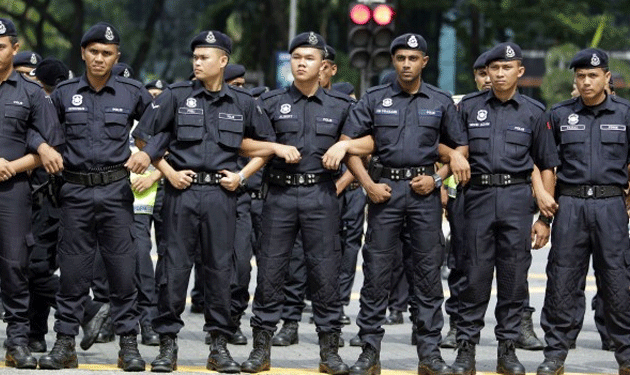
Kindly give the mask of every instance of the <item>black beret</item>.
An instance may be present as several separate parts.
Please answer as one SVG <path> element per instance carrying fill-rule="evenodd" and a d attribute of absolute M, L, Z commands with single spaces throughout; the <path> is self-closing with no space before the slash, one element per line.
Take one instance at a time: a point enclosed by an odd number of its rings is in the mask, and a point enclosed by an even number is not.
<path fill-rule="evenodd" d="M 24 51 L 16 54 L 13 58 L 13 66 L 18 67 L 23 66 L 35 68 L 42 60 L 42 58 L 39 54 L 29 51 Z"/>
<path fill-rule="evenodd" d="M 495 46 L 487 52 L 486 61 L 486 65 L 489 65 L 491 62 L 501 60 L 499 61 L 503 61 L 522 60 L 522 52 L 520 47 L 516 43 L 510 42 L 504 42 L 506 43 L 501 43 Z"/>
<path fill-rule="evenodd" d="M 379 83 L 382 85 L 385 85 L 396 82 L 397 78 L 397 72 L 395 71 L 390 71 L 381 78 Z"/>
<path fill-rule="evenodd" d="M 224 72 L 224 81 L 230 81 L 234 79 L 239 77 L 243 77 L 245 74 L 246 70 L 244 66 L 239 64 L 229 64 L 225 67 Z"/>
<path fill-rule="evenodd" d="M 489 52 L 490 51 L 486 51 L 479 55 L 477 59 L 475 61 L 473 65 L 473 70 L 481 69 L 486 67 L 486 59 Z"/>
<path fill-rule="evenodd" d="M 305 46 L 320 49 L 326 52 L 326 43 L 323 37 L 317 33 L 311 32 L 306 32 L 299 34 L 292 39 L 289 46 L 289 53 L 292 53 L 296 48 Z M 327 56 L 324 57 L 327 58 Z"/>
<path fill-rule="evenodd" d="M 326 55 L 325 59 L 329 60 L 334 62 L 334 61 L 336 57 L 336 52 L 334 48 L 329 45 L 326 45 L 325 47 Z"/>
<path fill-rule="evenodd" d="M 231 54 L 232 46 L 232 42 L 230 38 L 225 34 L 221 32 L 212 30 L 210 31 L 203 31 L 193 38 L 190 46 L 193 53 L 196 47 L 212 47 L 220 49 L 224 51 L 228 54 Z"/>
<path fill-rule="evenodd" d="M 397 50 L 401 48 L 405 49 L 418 50 L 424 52 L 426 55 L 427 49 L 427 43 L 425 39 L 419 34 L 408 33 L 399 36 L 395 38 L 392 42 L 390 46 L 390 52 L 393 56 Z"/>
<path fill-rule="evenodd" d="M 63 62 L 56 58 L 52 57 L 48 57 L 39 63 L 35 70 L 35 75 L 39 81 L 48 86 L 54 87 L 59 83 L 66 80 L 70 78 L 70 72 L 67 66 Z"/>
<path fill-rule="evenodd" d="M 110 24 L 103 22 L 99 22 L 86 31 L 81 40 L 81 47 L 85 47 L 89 44 L 94 42 L 98 43 L 109 44 L 113 44 L 120 45 L 120 39 L 118 31 Z"/>
<path fill-rule="evenodd" d="M 258 86 L 260 87 L 255 87 L 250 90 L 251 95 L 255 97 L 258 97 L 264 93 L 268 92 L 269 90 L 270 89 L 266 86 Z"/>
<path fill-rule="evenodd" d="M 347 95 L 350 95 L 354 94 L 355 90 L 354 86 L 351 83 L 347 82 L 340 82 L 332 84 L 332 89 L 339 92 L 343 93 Z"/>
<path fill-rule="evenodd" d="M 14 24 L 11 20 L 3 18 L 0 18 L 0 37 L 7 36 L 17 36 L 17 30 Z"/>
<path fill-rule="evenodd" d="M 147 90 L 152 89 L 157 89 L 162 90 L 168 85 L 162 80 L 161 80 L 157 79 L 159 80 L 154 80 L 149 82 L 145 84 L 145 87 Z"/>
<path fill-rule="evenodd" d="M 112 74 L 115 75 L 121 76 L 127 78 L 134 78 L 134 72 L 133 70 L 128 64 L 124 63 L 116 63 L 112 68 Z"/>
<path fill-rule="evenodd" d="M 600 49 L 596 48 L 589 48 L 577 52 L 571 61 L 569 67 L 570 69 L 575 68 L 604 68 L 608 67 L 608 57 L 607 53 Z"/>

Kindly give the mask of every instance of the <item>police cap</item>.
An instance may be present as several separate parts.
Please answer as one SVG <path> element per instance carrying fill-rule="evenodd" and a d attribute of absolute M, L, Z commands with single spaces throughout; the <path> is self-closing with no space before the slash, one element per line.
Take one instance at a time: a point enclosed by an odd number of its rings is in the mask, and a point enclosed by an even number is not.
<path fill-rule="evenodd" d="M 132 68 L 128 64 L 124 63 L 116 63 L 112 68 L 112 74 L 115 75 L 121 76 L 127 78 L 133 78 L 134 76 L 134 72 Z"/>
<path fill-rule="evenodd" d="M 340 82 L 332 84 L 332 89 L 347 95 L 351 95 L 354 94 L 355 90 L 354 86 L 351 83 L 347 82 Z"/>
<path fill-rule="evenodd" d="M 312 32 L 305 32 L 299 34 L 291 40 L 289 47 L 289 53 L 292 53 L 296 48 L 305 46 L 314 48 L 319 49 L 325 51 L 326 56 L 326 43 L 323 37 L 317 33 L 310 31 Z M 327 56 L 324 57 L 327 58 Z"/>
<path fill-rule="evenodd" d="M 499 44 L 495 46 L 487 52 L 485 64 L 488 65 L 494 61 L 505 61 L 522 60 L 522 52 L 520 47 L 516 43 L 510 42 L 505 42 Z"/>
<path fill-rule="evenodd" d="M 585 68 L 604 68 L 608 67 L 608 57 L 607 53 L 600 49 L 596 48 L 587 48 L 576 53 L 576 54 L 571 61 L 569 67 L 570 69 Z"/>
<path fill-rule="evenodd" d="M 490 51 L 486 51 L 478 56 L 473 65 L 473 70 L 481 69 L 486 67 L 486 59 L 489 52 Z"/>
<path fill-rule="evenodd" d="M 326 55 L 325 59 L 334 62 L 334 61 L 336 57 L 336 52 L 334 48 L 329 45 L 326 45 L 325 47 Z"/>
<path fill-rule="evenodd" d="M 254 97 L 258 97 L 264 93 L 268 92 L 269 90 L 270 89 L 266 86 L 258 86 L 260 87 L 255 87 L 250 90 L 251 95 Z"/>
<path fill-rule="evenodd" d="M 412 33 L 409 33 L 398 36 L 392 42 L 390 46 L 390 52 L 393 56 L 397 50 L 402 48 L 403 49 L 417 50 L 421 51 L 426 54 L 427 52 L 427 42 L 421 35 Z"/>
<path fill-rule="evenodd" d="M 29 51 L 23 51 L 16 54 L 13 58 L 13 67 L 19 67 L 23 66 L 26 67 L 35 68 L 42 59 L 40 55 L 36 53 Z"/>
<path fill-rule="evenodd" d="M 226 82 L 237 78 L 242 77 L 245 75 L 246 70 L 244 66 L 239 64 L 229 64 L 225 67 L 224 72 L 224 79 Z"/>
<path fill-rule="evenodd" d="M 67 66 L 60 60 L 56 58 L 52 57 L 47 57 L 40 62 L 37 66 L 35 70 L 35 75 L 39 81 L 48 86 L 54 87 L 59 83 L 66 80 L 70 78 L 70 72 Z"/>
<path fill-rule="evenodd" d="M 120 45 L 120 37 L 118 31 L 110 24 L 103 22 L 99 22 L 87 30 L 83 36 L 81 40 L 81 47 L 86 47 L 89 43 L 94 43 L 113 44 Z"/>
<path fill-rule="evenodd" d="M 157 89 L 162 90 L 165 88 L 166 84 L 164 81 L 157 79 L 159 80 L 154 80 L 149 82 L 145 84 L 145 88 L 148 90 L 153 89 Z"/>
<path fill-rule="evenodd" d="M 11 20 L 4 18 L 0 18 L 0 37 L 7 36 L 17 36 L 17 30 L 14 24 Z"/>
<path fill-rule="evenodd" d="M 195 36 L 192 40 L 190 46 L 193 53 L 196 47 L 211 47 L 220 49 L 226 52 L 228 55 L 231 54 L 232 46 L 232 42 L 230 38 L 225 34 L 221 32 L 213 30 L 208 31 L 203 31 Z"/>

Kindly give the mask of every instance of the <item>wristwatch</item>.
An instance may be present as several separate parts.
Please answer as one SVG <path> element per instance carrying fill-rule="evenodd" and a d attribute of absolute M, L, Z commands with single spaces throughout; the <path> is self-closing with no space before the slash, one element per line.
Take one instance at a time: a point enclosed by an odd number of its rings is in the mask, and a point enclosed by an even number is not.
<path fill-rule="evenodd" d="M 540 214 L 538 218 L 538 220 L 539 220 L 548 226 L 550 226 L 552 223 L 554 218 L 552 217 L 554 216 L 549 217 L 545 216 L 541 214 Z"/>
<path fill-rule="evenodd" d="M 436 173 L 437 174 L 432 175 L 433 180 L 434 178 L 435 188 L 439 188 L 441 187 L 443 183 L 442 179 L 440 175 Z"/>
<path fill-rule="evenodd" d="M 239 184 L 240 186 L 244 186 L 246 184 L 247 180 L 247 178 L 243 175 L 242 171 L 240 171 L 237 173 L 240 179 Z"/>

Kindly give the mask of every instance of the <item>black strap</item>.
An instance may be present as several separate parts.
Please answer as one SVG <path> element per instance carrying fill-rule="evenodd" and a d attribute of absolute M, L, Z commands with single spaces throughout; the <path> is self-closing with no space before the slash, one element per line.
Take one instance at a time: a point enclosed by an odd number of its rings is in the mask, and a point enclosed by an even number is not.
<path fill-rule="evenodd" d="M 79 184 L 90 187 L 95 186 L 104 186 L 120 180 L 129 177 L 129 171 L 122 166 L 104 167 L 101 171 L 91 172 L 80 172 L 67 170 L 63 170 L 62 174 L 65 181 L 70 183 Z"/>
<path fill-rule="evenodd" d="M 485 187 L 496 186 L 505 186 L 518 184 L 531 183 L 531 173 L 518 173 L 516 174 L 477 174 L 471 176 L 470 184 L 474 186 L 481 186 Z"/>
<path fill-rule="evenodd" d="M 386 178 L 393 180 L 410 180 L 418 176 L 423 175 L 432 175 L 435 173 L 435 169 L 433 165 L 428 165 L 426 166 L 397 168 L 383 167 L 381 177 Z"/>
<path fill-rule="evenodd" d="M 575 185 L 560 183 L 558 183 L 556 190 L 556 194 L 584 198 L 590 198 L 599 199 L 618 196 L 623 196 L 624 192 L 622 188 L 616 185 Z"/>
<path fill-rule="evenodd" d="M 271 169 L 268 176 L 269 180 L 269 183 L 279 186 L 308 186 L 324 182 L 333 180 L 333 177 L 331 173 L 312 173 L 294 174 L 286 173 L 280 170 Z"/>
<path fill-rule="evenodd" d="M 225 176 L 217 172 L 197 172 L 193 177 L 192 184 L 201 185 L 216 185 L 220 184 L 220 180 Z"/>

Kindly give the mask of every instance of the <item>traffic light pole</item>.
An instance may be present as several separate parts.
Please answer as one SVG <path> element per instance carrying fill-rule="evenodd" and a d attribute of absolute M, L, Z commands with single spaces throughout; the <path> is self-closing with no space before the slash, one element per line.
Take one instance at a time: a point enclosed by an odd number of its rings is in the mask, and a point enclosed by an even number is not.
<path fill-rule="evenodd" d="M 367 75 L 369 74 L 368 69 L 361 69 L 360 81 L 360 85 L 359 92 L 361 96 L 364 94 L 368 87 L 369 76 Z"/>

